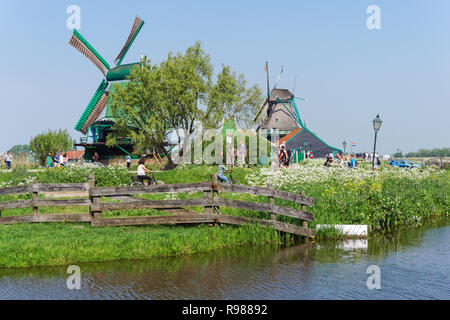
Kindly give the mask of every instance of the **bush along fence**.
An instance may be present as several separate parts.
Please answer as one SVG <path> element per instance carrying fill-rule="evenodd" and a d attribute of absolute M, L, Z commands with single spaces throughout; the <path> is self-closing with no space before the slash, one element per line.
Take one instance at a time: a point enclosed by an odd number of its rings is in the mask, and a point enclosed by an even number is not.
<path fill-rule="evenodd" d="M 269 185 L 265 187 L 260 187 L 219 183 L 216 175 L 211 175 L 211 181 L 200 183 L 194 183 L 159 185 L 124 187 L 95 187 L 94 175 L 89 175 L 89 183 L 67 184 L 34 184 L 16 187 L 0 188 L 0 195 L 32 194 L 32 199 L 0 202 L 0 224 L 6 224 L 32 222 L 90 222 L 93 227 L 110 226 L 153 225 L 161 224 L 169 225 L 202 224 L 224 224 L 241 225 L 251 223 L 263 226 L 271 226 L 276 230 L 304 237 L 310 237 L 314 236 L 314 231 L 308 227 L 308 221 L 315 221 L 312 213 L 307 212 L 307 206 L 313 206 L 313 199 L 306 196 L 304 190 L 299 194 L 274 189 Z M 173 214 L 171 215 L 160 215 L 129 217 L 102 217 L 103 211 L 132 210 L 139 209 L 153 209 Z M 204 197 L 187 199 L 151 200 L 139 197 L 139 195 L 148 194 L 181 193 L 184 192 L 196 193 L 201 191 Z M 44 214 L 38 212 L 40 207 L 65 207 L 89 207 L 89 214 Z M 235 208 L 270 213 L 270 219 L 255 218 L 222 214 L 220 208 Z M 88 193 L 88 198 L 54 199 L 39 199 L 39 193 L 45 192 L 58 193 L 81 192 Z M 245 194 L 267 197 L 267 203 L 251 202 L 220 197 L 220 193 Z M 33 213 L 29 214 L 1 217 L 1 210 L 24 208 L 33 208 Z M 275 205 L 275 199 L 286 200 L 300 205 L 301 210 Z M 297 219 L 302 221 L 302 225 L 286 223 L 277 220 L 277 216 L 284 216 Z M 204 207 L 203 213 L 192 210 L 192 208 Z M 110 202 L 115 200 L 120 202 Z"/>

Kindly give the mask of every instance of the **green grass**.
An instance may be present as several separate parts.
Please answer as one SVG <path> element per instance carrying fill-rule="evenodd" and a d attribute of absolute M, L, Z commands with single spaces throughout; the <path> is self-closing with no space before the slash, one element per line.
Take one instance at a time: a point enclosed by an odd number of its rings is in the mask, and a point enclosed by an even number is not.
<path fill-rule="evenodd" d="M 270 228 L 262 228 L 248 225 L 240 227 L 223 226 L 219 227 L 208 227 L 204 225 L 192 227 L 169 226 L 109 227 L 94 228 L 82 223 L 59 223 L 57 224 L 38 224 L 0 225 L 0 267 L 24 267 L 54 265 L 63 265 L 84 262 L 132 259 L 146 259 L 158 257 L 181 255 L 214 250 L 222 248 L 250 244 L 280 244 L 283 239 L 277 232 Z"/>
<path fill-rule="evenodd" d="M 291 236 L 279 233 L 270 228 L 263 228 L 256 226 L 187 227 L 177 226 L 145 226 L 92 228 L 87 224 L 56 223 L 52 224 L 20 224 L 0 227 L 0 267 L 22 267 L 52 265 L 65 265 L 80 262 L 131 259 L 145 259 L 166 256 L 188 254 L 247 244 L 289 244 L 294 240 Z M 388 230 L 399 225 L 420 224 L 428 218 L 436 216 L 449 216 L 450 171 L 433 172 L 422 177 L 420 173 L 408 175 L 399 174 L 404 171 L 392 171 L 384 165 L 378 175 L 364 175 L 364 171 L 370 170 L 370 165 L 362 162 L 359 172 L 347 170 L 344 175 L 335 176 L 325 169 L 316 170 L 306 161 L 302 171 L 290 170 L 274 178 L 276 188 L 297 193 L 304 189 L 307 196 L 314 198 L 315 205 L 307 210 L 315 214 L 315 222 L 310 224 L 313 228 L 317 224 L 367 224 L 376 229 Z M 86 182 L 88 174 L 95 174 L 97 186 L 129 185 L 132 174 L 123 168 L 88 168 L 69 168 L 53 169 L 30 173 L 23 171 L 0 173 L 0 187 L 28 183 L 33 180 L 43 183 L 63 183 Z M 167 183 L 207 182 L 216 170 L 217 166 L 199 166 L 189 165 L 156 174 L 156 178 Z M 264 168 L 235 168 L 233 177 L 242 183 L 264 185 L 268 182 L 265 176 L 255 182 L 255 177 L 260 177 Z M 158 215 L 168 214 L 157 210 L 121 210 L 104 212 L 103 217 Z M 230 208 L 221 208 L 221 213 L 258 218 L 270 218 L 268 213 Z M 89 208 L 67 207 L 39 208 L 39 212 L 48 214 L 57 213 L 87 213 Z M 148 199 L 185 198 L 197 198 L 203 196 L 201 192 L 191 193 L 140 195 Z M 267 197 L 242 194 L 220 193 L 223 198 L 267 203 Z M 1 211 L 3 216 L 29 214 L 32 208 Z M 30 195 L 0 196 L 0 201 L 10 201 L 29 199 Z M 317 233 L 318 237 L 339 238 L 340 234 L 328 229 Z M 274 204 L 300 209 L 300 205 L 287 201 L 276 199 Z M 295 224 L 302 224 L 299 220 L 278 215 L 277 220 Z M 189 208 L 202 213 L 204 208 Z M 313 177 L 309 180 L 305 178 L 309 174 Z"/>

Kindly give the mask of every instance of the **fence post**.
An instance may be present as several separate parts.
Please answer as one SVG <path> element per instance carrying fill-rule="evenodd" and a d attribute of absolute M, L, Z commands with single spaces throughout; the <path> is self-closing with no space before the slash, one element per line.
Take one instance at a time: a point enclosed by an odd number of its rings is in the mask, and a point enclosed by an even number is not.
<path fill-rule="evenodd" d="M 212 213 L 219 213 L 220 215 L 219 207 L 215 206 L 214 203 L 214 199 L 217 198 L 218 198 L 218 178 L 217 174 L 213 174 L 212 176 L 211 174 L 211 189 L 212 207 Z"/>
<path fill-rule="evenodd" d="M 276 214 L 274 213 L 273 212 L 274 199 L 273 194 L 272 196 L 268 196 L 269 206 L 270 204 L 271 210 L 270 216 L 271 220 L 277 221 L 276 220 Z M 273 189 L 273 185 L 269 183 L 268 185 L 267 183 L 267 188 L 269 189 Z"/>
<path fill-rule="evenodd" d="M 307 221 L 303 221 L 303 226 L 304 228 L 308 228 L 308 223 Z M 307 206 L 302 204 L 301 209 L 304 212 L 306 212 L 307 208 L 305 207 Z M 306 192 L 303 190 L 302 189 L 301 194 L 304 198 L 306 196 Z"/>
<path fill-rule="evenodd" d="M 92 211 L 91 207 L 92 205 L 100 202 L 100 198 L 92 195 L 92 192 L 95 187 L 95 176 L 92 174 L 90 174 L 88 178 L 89 184 L 89 197 L 91 205 L 90 208 L 89 207 L 91 217 L 97 218 L 101 218 L 102 212 L 103 211 Z"/>
<path fill-rule="evenodd" d="M 33 183 L 32 186 L 32 190 L 31 188 L 32 193 L 33 207 L 33 216 L 39 215 L 38 214 L 38 203 L 37 205 L 38 197 L 39 187 L 38 183 Z"/>
<path fill-rule="evenodd" d="M 203 193 L 203 198 L 206 199 L 210 200 L 212 197 L 212 186 L 209 186 L 211 187 L 207 190 L 204 190 Z M 210 214 L 212 213 L 212 209 L 211 205 L 205 205 L 204 208 L 204 213 L 206 214 Z"/>

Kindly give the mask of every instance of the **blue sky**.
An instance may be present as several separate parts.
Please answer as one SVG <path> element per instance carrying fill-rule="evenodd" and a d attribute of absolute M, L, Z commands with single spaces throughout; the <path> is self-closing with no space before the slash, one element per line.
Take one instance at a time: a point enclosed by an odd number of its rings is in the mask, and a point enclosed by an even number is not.
<path fill-rule="evenodd" d="M 341 148 L 343 140 L 357 143 L 356 151 L 371 150 L 373 146 L 373 131 L 371 122 L 378 112 L 383 121 L 377 144 L 381 153 L 392 153 L 399 149 L 405 152 L 426 148 L 449 147 L 450 123 L 450 0 L 382 1 L 378 0 L 300 1 L 162 1 L 10 1 L 0 0 L 1 67 L 3 75 L 0 79 L 0 151 L 5 151 L 13 145 L 28 143 L 31 137 L 47 129 L 67 128 L 74 138 L 81 136 L 73 128 L 103 77 L 95 66 L 68 44 L 72 31 L 66 28 L 67 6 L 74 4 L 81 8 L 81 33 L 111 65 L 128 35 L 135 15 L 139 15 L 146 23 L 123 63 L 135 62 L 143 52 L 156 64 L 165 59 L 168 53 L 182 51 L 199 39 L 218 71 L 222 63 L 245 75 L 249 83 L 265 88 L 264 62 L 268 59 L 271 84 L 275 82 L 282 64 L 285 71 L 278 87 L 292 89 L 296 74 L 295 95 L 307 98 L 308 102 L 300 104 L 300 113 L 310 129 L 331 145 Z M 374 4 L 381 8 L 381 30 L 368 30 L 366 26 L 366 8 Z"/>

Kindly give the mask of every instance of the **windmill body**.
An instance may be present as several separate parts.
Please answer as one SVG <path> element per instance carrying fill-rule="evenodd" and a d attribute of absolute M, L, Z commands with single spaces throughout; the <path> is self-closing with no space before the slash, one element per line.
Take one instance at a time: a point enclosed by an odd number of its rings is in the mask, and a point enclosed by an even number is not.
<path fill-rule="evenodd" d="M 286 134 L 300 127 L 297 121 L 294 117 L 295 112 L 294 107 L 291 100 L 295 97 L 293 95 L 288 89 L 274 89 L 271 93 L 268 104 L 266 104 L 264 110 L 262 111 L 265 115 L 263 122 L 260 127 L 260 129 L 264 129 L 270 131 L 275 130 L 279 130 L 280 134 Z"/>
<path fill-rule="evenodd" d="M 85 159 L 90 161 L 93 154 L 97 152 L 102 159 L 106 159 L 118 156 L 131 155 L 133 145 L 130 139 L 125 138 L 117 147 L 111 148 L 106 147 L 106 137 L 111 131 L 114 124 L 114 116 L 108 106 L 108 94 L 112 90 L 114 85 L 120 85 L 116 82 L 126 81 L 128 76 L 133 68 L 140 63 L 135 63 L 121 65 L 123 60 L 139 32 L 144 24 L 144 21 L 136 17 L 133 24 L 132 29 L 127 39 L 125 44 L 115 60 L 115 67 L 111 67 L 108 63 L 80 33 L 75 28 L 69 43 L 71 45 L 91 61 L 100 71 L 103 75 L 103 78 L 89 103 L 75 126 L 76 130 L 87 136 L 74 146 L 80 146 L 85 148 Z M 100 117 L 106 108 L 105 117 L 100 119 Z"/>
<path fill-rule="evenodd" d="M 317 158 L 325 157 L 330 153 L 335 154 L 339 152 L 342 153 L 342 150 L 331 146 L 318 137 L 315 133 L 308 129 L 302 120 L 295 100 L 307 101 L 305 99 L 296 97 L 287 89 L 281 89 L 275 88 L 283 71 L 283 68 L 274 87 L 269 93 L 268 66 L 266 61 L 266 66 L 267 86 L 268 90 L 267 97 L 254 119 L 255 122 L 259 124 L 256 131 L 263 131 L 267 132 L 268 140 L 273 140 L 271 136 L 278 135 L 279 141 L 271 141 L 277 145 L 284 144 L 286 148 L 298 157 L 299 153 L 304 154 L 307 152 Z"/>

